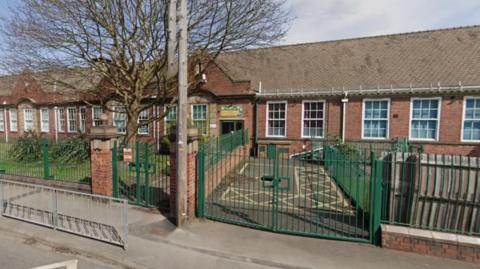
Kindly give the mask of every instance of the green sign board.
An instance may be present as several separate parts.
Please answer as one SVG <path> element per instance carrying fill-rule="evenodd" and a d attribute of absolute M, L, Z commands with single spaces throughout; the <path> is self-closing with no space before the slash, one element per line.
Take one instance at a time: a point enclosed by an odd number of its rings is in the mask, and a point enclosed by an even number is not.
<path fill-rule="evenodd" d="M 243 106 L 233 105 L 222 105 L 220 108 L 220 117 L 223 118 L 243 118 L 244 116 Z"/>

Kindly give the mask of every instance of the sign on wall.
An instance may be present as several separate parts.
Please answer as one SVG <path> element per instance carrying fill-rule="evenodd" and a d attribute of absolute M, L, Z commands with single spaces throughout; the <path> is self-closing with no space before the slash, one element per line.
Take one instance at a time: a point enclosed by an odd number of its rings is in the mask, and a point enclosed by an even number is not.
<path fill-rule="evenodd" d="M 233 105 L 222 105 L 220 108 L 220 117 L 223 118 L 243 118 L 244 116 L 243 106 Z"/>
<path fill-rule="evenodd" d="M 124 148 L 123 151 L 123 161 L 126 162 L 131 162 L 133 161 L 133 157 L 132 150 L 131 148 Z"/>

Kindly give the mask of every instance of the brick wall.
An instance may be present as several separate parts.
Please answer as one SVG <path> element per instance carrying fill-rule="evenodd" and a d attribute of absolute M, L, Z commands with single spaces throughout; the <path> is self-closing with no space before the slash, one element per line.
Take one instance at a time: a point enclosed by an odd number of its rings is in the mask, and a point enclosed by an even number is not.
<path fill-rule="evenodd" d="M 433 232 L 423 230 L 413 229 L 402 227 L 395 227 L 391 225 L 382 225 L 382 247 L 403 251 L 412 252 L 423 255 L 427 255 L 458 260 L 480 264 L 480 239 L 478 238 L 445 233 Z"/>
<path fill-rule="evenodd" d="M 91 145 L 91 159 L 92 193 L 95 194 L 109 196 L 111 197 L 113 193 L 112 168 L 112 152 L 110 144 L 110 141 L 93 141 Z"/>
<path fill-rule="evenodd" d="M 196 195 L 198 186 L 197 185 L 196 163 L 197 159 L 198 143 L 196 141 L 192 143 L 189 143 L 188 147 L 187 162 L 187 220 L 195 219 L 196 207 Z M 171 150 L 170 159 L 170 202 L 169 200 L 170 208 L 170 214 L 172 218 L 174 218 L 178 225 L 180 223 L 175 219 L 176 217 L 177 179 L 177 154 L 175 150 Z"/>
<path fill-rule="evenodd" d="M 464 142 L 461 141 L 462 120 L 463 106 L 463 96 L 444 96 L 441 102 L 441 114 L 439 130 L 439 141 L 411 141 L 411 143 L 424 145 L 425 152 L 429 153 L 433 153 L 457 155 L 480 156 L 480 143 Z M 273 143 L 288 148 L 293 152 L 301 151 L 308 142 L 301 137 L 301 130 L 302 126 L 301 119 L 302 104 L 301 100 L 288 100 L 287 110 L 288 112 L 286 137 L 282 138 L 266 137 L 266 101 L 260 102 L 259 109 L 258 136 L 261 144 L 268 144 Z M 390 99 L 389 132 L 388 140 L 399 138 L 401 139 L 409 137 L 411 97 L 394 97 Z M 347 105 L 345 130 L 346 140 L 355 141 L 380 141 L 384 142 L 387 140 L 382 139 L 378 140 L 362 139 L 362 128 L 363 98 L 350 97 Z M 331 136 L 341 135 L 342 105 L 339 99 L 326 99 L 326 128 L 325 133 Z"/>

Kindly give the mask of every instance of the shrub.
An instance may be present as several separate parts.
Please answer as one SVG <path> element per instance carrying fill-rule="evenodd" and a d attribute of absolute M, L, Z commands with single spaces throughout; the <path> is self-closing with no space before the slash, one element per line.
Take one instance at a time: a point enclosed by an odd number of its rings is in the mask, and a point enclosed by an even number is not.
<path fill-rule="evenodd" d="M 32 131 L 27 131 L 13 144 L 8 153 L 11 158 L 18 161 L 25 162 L 30 162 L 37 161 L 41 160 L 42 156 L 42 138 L 36 133 Z"/>
<path fill-rule="evenodd" d="M 160 153 L 169 153 L 170 151 L 171 145 L 171 141 L 169 137 L 165 136 L 164 136 L 161 141 L 160 144 Z"/>
<path fill-rule="evenodd" d="M 82 162 L 90 158 L 90 152 L 89 141 L 85 139 L 80 137 L 81 138 L 73 138 L 67 139 L 51 145 L 50 150 L 50 158 L 51 160 L 65 163 L 69 163 Z"/>

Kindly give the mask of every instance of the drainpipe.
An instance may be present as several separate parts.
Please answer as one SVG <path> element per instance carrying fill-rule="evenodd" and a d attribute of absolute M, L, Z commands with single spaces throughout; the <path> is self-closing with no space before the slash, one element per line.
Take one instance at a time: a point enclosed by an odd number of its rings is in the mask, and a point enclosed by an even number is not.
<path fill-rule="evenodd" d="M 346 142 L 345 141 L 345 137 L 346 115 L 346 110 L 348 101 L 349 101 L 347 97 L 348 96 L 348 92 L 344 92 L 344 98 L 341 99 L 342 105 L 342 143 Z"/>
<path fill-rule="evenodd" d="M 255 96 L 255 112 L 254 127 L 254 131 L 253 135 L 254 137 L 254 141 L 255 155 L 259 154 L 258 153 L 258 123 L 259 107 L 257 98 Z M 262 89 L 262 83 L 260 80 L 258 88 L 258 92 L 261 93 Z"/>
<path fill-rule="evenodd" d="M 9 131 L 8 127 L 9 127 L 7 123 L 8 122 L 7 119 L 7 107 L 4 106 L 4 112 L 3 110 L 4 114 L 3 116 L 4 118 L 4 124 L 5 136 L 5 140 L 7 144 L 9 142 L 8 131 Z M 6 103 L 4 100 L 3 104 L 6 105 Z"/>
<path fill-rule="evenodd" d="M 54 110 L 54 126 L 55 134 L 54 132 L 55 136 L 55 141 L 58 142 L 58 128 L 57 130 L 58 126 L 57 122 L 58 116 L 58 109 L 55 105 Z"/>

